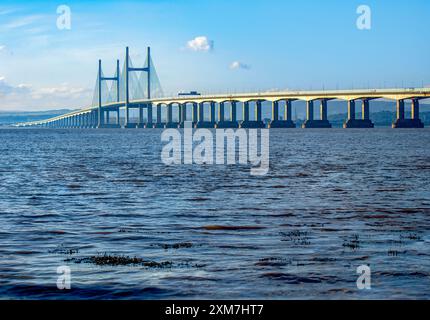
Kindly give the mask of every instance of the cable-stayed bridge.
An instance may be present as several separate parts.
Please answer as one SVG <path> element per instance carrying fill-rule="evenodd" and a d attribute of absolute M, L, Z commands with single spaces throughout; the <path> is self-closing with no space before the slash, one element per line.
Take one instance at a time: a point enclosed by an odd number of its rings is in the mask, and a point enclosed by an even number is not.
<path fill-rule="evenodd" d="M 18 126 L 38 126 L 54 128 L 174 128 L 183 127 L 185 121 L 192 121 L 194 128 L 262 128 L 267 127 L 262 118 L 262 103 L 269 100 L 272 104 L 270 128 L 296 128 L 292 115 L 292 106 L 295 101 L 301 100 L 306 102 L 306 120 L 303 125 L 304 128 L 332 128 L 327 116 L 327 110 L 331 100 L 343 100 L 348 102 L 348 117 L 344 124 L 344 128 L 374 128 L 370 116 L 371 100 L 384 99 L 396 101 L 397 118 L 392 128 L 424 128 L 423 124 L 419 117 L 420 100 L 430 98 L 430 88 L 381 89 L 312 91 L 293 91 L 215 95 L 195 95 L 171 97 L 165 97 L 152 59 L 149 47 L 144 67 L 134 67 L 127 46 L 123 67 L 121 69 L 118 59 L 115 74 L 110 77 L 103 74 L 101 59 L 99 62 L 99 68 L 91 106 L 46 120 L 18 124 Z M 411 116 L 405 115 L 405 104 L 406 100 L 411 100 Z M 315 102 L 319 102 L 319 116 L 315 117 Z M 361 103 L 361 117 L 357 118 L 357 103 Z M 133 119 L 130 115 L 130 111 L 138 110 L 138 116 Z"/>

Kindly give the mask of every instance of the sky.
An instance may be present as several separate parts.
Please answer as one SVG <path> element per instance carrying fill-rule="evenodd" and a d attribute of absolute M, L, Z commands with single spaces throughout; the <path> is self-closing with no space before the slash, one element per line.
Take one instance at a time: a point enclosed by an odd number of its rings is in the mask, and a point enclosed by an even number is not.
<path fill-rule="evenodd" d="M 124 60 L 125 47 L 129 46 L 134 65 L 144 64 L 147 46 L 151 47 L 152 57 L 164 91 L 168 95 L 175 95 L 180 91 L 196 90 L 205 93 L 218 93 L 281 90 L 340 89 L 430 86 L 430 18 L 430 0 L 325 0 L 205 0 L 87 1 L 0 1 L 0 110 L 41 110 L 85 107 L 91 103 L 97 73 L 98 59 L 102 59 L 104 75 L 113 75 L 116 59 Z M 70 28 L 64 23 L 62 5 L 70 9 Z M 356 9 L 363 5 L 367 6 L 365 12 Z"/>

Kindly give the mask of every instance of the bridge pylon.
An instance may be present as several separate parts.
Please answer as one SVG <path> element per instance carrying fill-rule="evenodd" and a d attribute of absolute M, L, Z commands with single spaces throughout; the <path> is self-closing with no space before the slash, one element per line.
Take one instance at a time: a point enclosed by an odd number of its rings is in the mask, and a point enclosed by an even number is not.
<path fill-rule="evenodd" d="M 151 54 L 150 47 L 147 48 L 147 66 L 142 68 L 131 67 L 130 64 L 129 47 L 126 47 L 125 68 L 125 122 L 124 126 L 127 128 L 136 127 L 136 124 L 131 124 L 129 120 L 129 116 L 130 94 L 130 81 L 129 72 L 147 72 L 147 98 L 151 100 L 151 83 L 150 79 L 151 75 Z"/>
<path fill-rule="evenodd" d="M 98 75 L 98 114 L 97 127 L 100 128 L 104 126 L 105 126 L 104 116 L 104 112 L 102 108 L 102 81 L 112 81 L 116 82 L 117 100 L 118 103 L 120 100 L 120 92 L 119 87 L 120 81 L 120 77 L 119 60 L 117 60 L 116 71 L 116 76 L 112 77 L 105 77 L 103 76 L 102 67 L 102 60 L 99 60 Z M 117 126 L 119 126 L 119 117 L 117 117 Z M 107 111 L 108 117 L 109 115 L 109 111 Z M 109 120 L 107 120 L 107 123 L 109 123 Z"/>

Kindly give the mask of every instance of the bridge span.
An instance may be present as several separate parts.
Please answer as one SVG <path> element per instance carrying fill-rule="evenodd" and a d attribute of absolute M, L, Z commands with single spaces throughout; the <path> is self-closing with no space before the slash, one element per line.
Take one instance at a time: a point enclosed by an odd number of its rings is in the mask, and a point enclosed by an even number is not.
<path fill-rule="evenodd" d="M 393 124 L 393 128 L 424 128 L 423 124 L 419 117 L 420 100 L 430 98 L 430 88 L 416 89 L 347 90 L 331 91 L 296 91 L 195 96 L 147 99 L 124 102 L 115 102 L 106 104 L 99 107 L 89 107 L 46 120 L 24 123 L 19 126 L 38 126 L 58 128 L 175 128 L 183 126 L 184 121 L 192 121 L 195 128 L 261 128 L 265 127 L 262 117 L 262 103 L 269 100 L 272 104 L 270 128 L 296 128 L 292 115 L 292 108 L 295 101 L 301 100 L 306 102 L 306 120 L 302 127 L 307 128 L 330 128 L 332 124 L 328 122 L 327 111 L 331 100 L 342 100 L 347 101 L 348 117 L 344 124 L 344 128 L 370 128 L 374 126 L 370 118 L 370 111 L 371 101 L 377 99 L 396 100 L 397 118 Z M 136 122 L 130 122 L 130 109 L 137 109 L 139 114 Z M 405 115 L 405 103 L 409 99 L 412 104 L 410 118 Z M 356 110 L 357 102 L 361 102 L 361 119 L 356 119 Z M 319 119 L 314 118 L 315 102 L 319 102 Z M 240 121 L 237 116 L 238 107 L 243 111 Z M 252 106 L 256 114 L 251 118 L 250 113 Z M 173 114 L 175 108 L 179 115 L 174 119 Z M 124 116 L 120 117 L 120 109 L 124 110 Z M 190 107 L 191 115 L 186 111 Z"/>
<path fill-rule="evenodd" d="M 262 103 L 266 101 L 272 104 L 269 128 L 296 128 L 292 115 L 292 107 L 295 101 L 301 100 L 306 102 L 306 120 L 303 124 L 303 128 L 331 128 L 327 110 L 331 100 L 340 100 L 347 101 L 348 116 L 344 124 L 344 128 L 374 128 L 370 116 L 371 100 L 380 99 L 396 101 L 397 119 L 393 124 L 393 128 L 424 128 L 419 116 L 420 100 L 430 98 L 430 88 L 383 89 L 351 90 L 294 91 L 231 94 L 164 97 L 152 97 L 155 70 L 148 47 L 147 60 L 144 68 L 134 68 L 131 64 L 128 47 L 126 50 L 126 55 L 122 74 L 117 60 L 117 70 L 114 77 L 104 77 L 100 60 L 95 96 L 96 103 L 89 107 L 45 120 L 18 124 L 18 126 L 38 126 L 54 128 L 172 128 L 183 127 L 185 121 L 192 121 L 194 128 L 262 128 L 266 126 L 262 118 Z M 136 99 L 131 98 L 132 76 L 133 72 L 138 72 L 146 76 L 144 85 L 137 84 L 138 91 L 146 92 L 140 96 L 135 94 Z M 103 101 L 103 81 L 113 81 L 108 101 Z M 411 101 L 411 113 L 408 118 L 405 113 L 405 101 Z M 135 122 L 131 121 L 130 112 L 133 108 L 138 110 L 138 116 Z M 319 103 L 319 117 L 315 119 L 314 110 L 315 103 Z M 361 109 L 361 117 L 357 119 L 356 112 L 357 103 Z M 237 116 L 238 110 L 242 110 L 240 120 Z M 174 111 L 178 113 L 177 117 L 173 117 Z M 251 118 L 251 110 L 255 111 Z M 112 101 L 113 94 L 116 98 Z"/>

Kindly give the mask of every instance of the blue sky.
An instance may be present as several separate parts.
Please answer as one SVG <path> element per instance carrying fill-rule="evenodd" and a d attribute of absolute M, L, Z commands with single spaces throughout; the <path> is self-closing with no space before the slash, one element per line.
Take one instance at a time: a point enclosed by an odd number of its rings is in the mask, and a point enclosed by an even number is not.
<path fill-rule="evenodd" d="M 428 34 L 430 29 L 430 2 L 426 0 L 391 1 L 385 0 L 330 0 L 326 1 L 296 0 L 289 1 L 273 0 L 214 0 L 210 1 L 184 0 L 112 1 L 0 1 L 0 110 L 34 110 L 84 106 L 90 103 L 97 70 L 97 59 L 102 58 L 105 74 L 113 73 L 115 60 L 124 58 L 124 46 L 130 46 L 133 61 L 143 64 L 146 46 L 151 46 L 154 60 L 164 91 L 174 94 L 182 90 L 198 90 L 204 92 L 233 92 L 267 90 L 376 87 L 390 87 L 430 85 L 430 43 Z M 369 5 L 371 12 L 371 30 L 359 30 L 355 24 L 359 15 L 356 11 L 361 4 Z M 71 8 L 71 30 L 58 30 L 57 25 L 57 7 L 64 4 Z M 200 41 L 189 42 L 203 36 L 213 48 Z"/>

